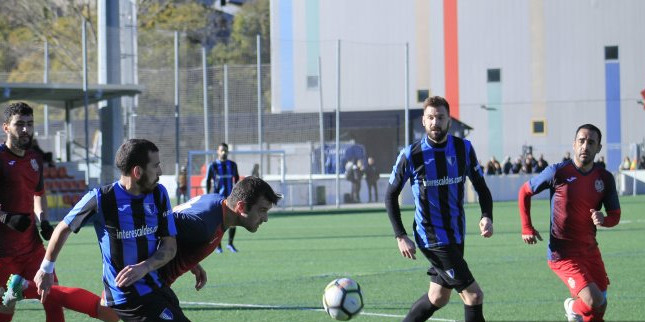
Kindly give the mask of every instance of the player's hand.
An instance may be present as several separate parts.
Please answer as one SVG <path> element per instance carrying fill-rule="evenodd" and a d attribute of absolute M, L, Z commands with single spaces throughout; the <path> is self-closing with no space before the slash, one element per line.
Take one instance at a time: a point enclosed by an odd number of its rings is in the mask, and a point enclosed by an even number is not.
<path fill-rule="evenodd" d="M 414 243 L 414 242 L 411 241 L 407 235 L 403 235 L 401 236 L 396 238 L 398 245 L 399 250 L 401 254 L 403 257 L 415 260 L 416 247 Z"/>
<path fill-rule="evenodd" d="M 533 232 L 529 234 L 522 234 L 522 238 L 525 243 L 530 244 L 536 244 L 538 240 L 541 241 L 543 240 L 540 234 L 537 230 L 533 229 Z"/>
<path fill-rule="evenodd" d="M 34 283 L 35 281 L 37 287 L 37 291 L 40 296 L 41 303 L 44 303 L 52 285 L 54 285 L 54 274 L 45 272 L 41 269 L 39 269 L 36 274 L 34 278 Z"/>
<path fill-rule="evenodd" d="M 190 270 L 195 276 L 196 283 L 195 284 L 195 289 L 198 291 L 206 285 L 207 279 L 207 274 L 205 270 L 198 264 Z"/>
<path fill-rule="evenodd" d="M 479 223 L 480 232 L 482 237 L 489 238 L 493 235 L 493 223 L 491 219 L 487 217 L 482 217 Z"/>
<path fill-rule="evenodd" d="M 40 225 L 41 231 L 40 229 L 40 233 L 44 240 L 45 240 L 49 241 L 51 237 L 54 230 L 54 229 L 53 225 L 52 227 L 48 220 L 42 220 Z"/>
<path fill-rule="evenodd" d="M 127 287 L 133 284 L 137 281 L 143 278 L 149 271 L 144 263 L 139 263 L 134 265 L 129 265 L 125 267 L 119 272 L 115 278 L 115 281 L 118 287 Z"/>
<path fill-rule="evenodd" d="M 590 209 L 592 221 L 593 221 L 594 225 L 598 226 L 602 226 L 604 223 L 605 216 L 603 212 L 595 210 L 596 209 Z"/>
<path fill-rule="evenodd" d="M 17 231 L 22 232 L 26 231 L 31 224 L 30 215 L 26 214 L 15 213 L 11 213 L 0 211 L 0 221 L 6 225 L 10 228 Z"/>

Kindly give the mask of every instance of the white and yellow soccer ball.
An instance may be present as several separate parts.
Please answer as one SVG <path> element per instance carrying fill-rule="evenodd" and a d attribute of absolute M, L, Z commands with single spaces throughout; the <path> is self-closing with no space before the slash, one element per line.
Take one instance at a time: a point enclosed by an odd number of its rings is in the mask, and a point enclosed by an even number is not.
<path fill-rule="evenodd" d="M 349 278 L 338 278 L 329 283 L 325 288 L 322 301 L 325 310 L 333 319 L 344 321 L 349 320 L 360 313 L 364 305 L 362 292 L 359 284 L 355 281 Z"/>

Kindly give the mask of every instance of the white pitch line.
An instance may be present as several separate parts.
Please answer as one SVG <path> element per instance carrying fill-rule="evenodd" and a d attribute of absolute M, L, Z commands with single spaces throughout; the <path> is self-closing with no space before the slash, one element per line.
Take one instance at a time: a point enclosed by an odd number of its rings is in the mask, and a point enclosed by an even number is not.
<path fill-rule="evenodd" d="M 271 305 L 253 304 L 228 303 L 206 302 L 183 302 L 183 301 L 179 304 L 186 305 L 204 306 L 227 307 L 256 308 L 277 309 L 290 309 L 307 311 L 311 311 L 324 312 L 324 309 L 303 308 L 296 306 Z M 372 316 L 385 317 L 395 318 L 400 319 L 406 317 L 403 315 L 399 315 L 380 313 L 375 313 L 362 311 L 360 315 Z M 445 321 L 454 322 L 457 320 L 434 318 L 430 318 L 429 321 Z"/>

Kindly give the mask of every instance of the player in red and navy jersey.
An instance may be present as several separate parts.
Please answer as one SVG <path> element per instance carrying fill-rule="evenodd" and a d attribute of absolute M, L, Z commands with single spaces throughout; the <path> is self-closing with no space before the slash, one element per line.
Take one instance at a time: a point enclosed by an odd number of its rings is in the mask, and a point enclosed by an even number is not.
<path fill-rule="evenodd" d="M 168 285 L 172 284 L 182 274 L 190 270 L 196 276 L 196 290 L 202 288 L 206 282 L 206 273 L 198 263 L 212 253 L 220 242 L 225 231 L 231 227 L 242 226 L 250 232 L 255 232 L 263 222 L 268 220 L 268 211 L 283 197 L 279 194 L 275 193 L 269 184 L 257 177 L 246 177 L 234 186 L 231 193 L 226 199 L 218 194 L 207 194 L 195 197 L 183 204 L 177 206 L 173 209 L 177 231 L 177 253 L 174 259 L 160 270 L 161 275 Z"/>
<path fill-rule="evenodd" d="M 550 236 L 547 254 L 548 265 L 569 289 L 572 298 L 566 299 L 564 303 L 566 314 L 569 321 L 602 321 L 607 304 L 606 294 L 609 282 L 595 236 L 597 227 L 612 227 L 618 224 L 620 217 L 620 207 L 614 179 L 611 173 L 594 163 L 595 156 L 600 151 L 602 134 L 598 128 L 591 124 L 584 124 L 577 129 L 573 145 L 574 151 L 574 159 L 552 165 L 523 185 L 519 191 L 518 202 L 522 225 L 522 238 L 526 244 L 535 244 L 542 239 L 539 233 L 532 225 L 530 215 L 530 206 L 531 196 L 550 188 L 551 210 Z M 607 214 L 600 211 L 603 205 Z"/>

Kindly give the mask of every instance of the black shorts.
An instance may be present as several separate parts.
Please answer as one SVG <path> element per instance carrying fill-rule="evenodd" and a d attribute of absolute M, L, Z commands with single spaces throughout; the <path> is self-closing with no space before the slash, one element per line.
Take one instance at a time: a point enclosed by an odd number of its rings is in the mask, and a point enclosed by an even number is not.
<path fill-rule="evenodd" d="M 442 286 L 450 289 L 454 289 L 458 292 L 462 292 L 466 288 L 472 284 L 475 280 L 469 269 L 467 264 L 463 257 L 463 252 L 464 248 L 463 244 L 456 245 L 451 243 L 450 245 L 430 248 L 420 248 L 421 251 L 430 262 L 431 266 L 428 270 L 427 274 L 431 276 L 431 281 Z"/>
<path fill-rule="evenodd" d="M 183 313 L 179 305 L 179 301 L 175 294 L 170 288 L 166 286 L 156 290 L 150 293 L 127 302 L 128 303 L 114 305 L 110 307 L 115 310 L 118 316 L 124 321 L 189 321 Z"/>

